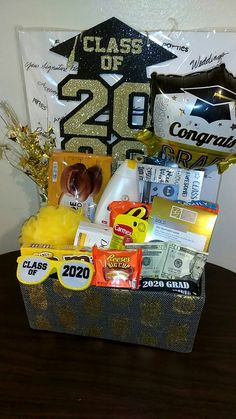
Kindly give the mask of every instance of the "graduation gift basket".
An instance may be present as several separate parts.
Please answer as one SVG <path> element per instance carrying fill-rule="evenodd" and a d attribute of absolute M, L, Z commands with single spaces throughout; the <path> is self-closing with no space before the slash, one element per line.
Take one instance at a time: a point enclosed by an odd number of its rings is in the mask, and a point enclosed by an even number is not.
<path fill-rule="evenodd" d="M 36 328 L 123 341 L 185 352 L 191 352 L 205 298 L 204 266 L 207 259 L 209 243 L 217 216 L 218 205 L 205 199 L 207 193 L 214 193 L 211 187 L 216 175 L 208 170 L 180 169 L 175 163 L 155 157 L 151 164 L 129 159 L 125 159 L 111 177 L 111 157 L 82 153 L 55 151 L 50 158 L 49 167 L 48 204 L 23 225 L 21 235 L 21 255 L 18 259 L 17 275 L 19 279 L 30 326 Z M 69 202 L 68 206 L 59 202 Z"/>
<path fill-rule="evenodd" d="M 145 345 L 187 353 L 192 350 L 205 299 L 205 284 L 204 267 L 207 260 L 210 242 L 219 209 L 217 202 L 221 174 L 234 160 L 235 139 L 232 133 L 235 116 L 235 79 L 223 62 L 213 68 L 211 60 L 206 61 L 207 71 L 193 71 L 189 73 L 181 67 L 192 60 L 190 48 L 176 50 L 171 38 L 167 44 L 156 40 L 164 34 L 154 33 L 152 37 L 136 31 L 114 17 L 80 34 L 65 33 L 63 42 L 61 33 L 20 31 L 20 41 L 23 52 L 27 96 L 34 94 L 33 83 L 37 71 L 43 81 L 36 85 L 48 93 L 48 107 L 53 115 L 55 126 L 43 132 L 39 128 L 31 132 L 27 126 L 21 126 L 14 115 L 7 109 L 9 137 L 23 149 L 21 164 L 25 172 L 39 185 L 41 193 L 46 199 L 39 212 L 24 223 L 20 234 L 21 255 L 18 259 L 17 273 L 30 326 L 34 328 Z M 44 56 L 41 65 L 29 67 L 30 60 L 27 54 L 27 42 L 42 46 L 49 55 L 46 69 Z M 37 121 L 41 117 L 43 98 L 31 101 L 37 108 Z M 56 92 L 48 87 L 48 71 L 55 78 Z M 203 34 L 186 33 L 192 40 L 192 48 L 200 42 L 193 42 Z M 78 102 L 78 106 L 72 110 L 68 108 L 71 100 Z M 68 67 L 63 66 L 65 75 L 57 76 L 66 59 Z M 203 65 L 199 62 L 192 65 L 192 70 Z M 161 71 L 163 62 L 167 62 L 164 75 Z M 63 107 L 56 107 L 53 95 Z M 65 105 L 67 114 L 60 114 Z M 36 54 L 37 48 L 30 49 L 31 53 Z M 31 105 L 31 120 L 35 119 Z M 202 43 L 202 48 L 207 48 L 207 43 Z"/>

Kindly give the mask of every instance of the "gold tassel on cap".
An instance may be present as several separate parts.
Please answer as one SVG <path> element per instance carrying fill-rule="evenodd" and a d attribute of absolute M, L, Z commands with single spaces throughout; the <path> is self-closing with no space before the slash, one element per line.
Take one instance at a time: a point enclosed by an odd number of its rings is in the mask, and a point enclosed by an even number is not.
<path fill-rule="evenodd" d="M 73 47 L 67 61 L 67 69 L 70 70 L 72 69 L 75 59 L 75 51 L 77 46 L 78 38 L 78 34 L 75 39 Z"/>

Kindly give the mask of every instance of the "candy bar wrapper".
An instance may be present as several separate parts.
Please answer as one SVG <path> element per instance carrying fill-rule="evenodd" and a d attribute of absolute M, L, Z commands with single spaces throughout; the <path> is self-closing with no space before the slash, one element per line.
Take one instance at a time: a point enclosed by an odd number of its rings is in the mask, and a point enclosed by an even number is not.
<path fill-rule="evenodd" d="M 42 256 L 50 259 L 62 261 L 65 260 L 83 260 L 90 263 L 93 263 L 92 253 L 90 250 L 71 245 L 60 247 L 48 244 L 29 243 L 31 244 L 23 244 L 20 249 L 21 255 L 24 256 L 32 255 L 33 256 Z"/>
<path fill-rule="evenodd" d="M 183 246 L 206 252 L 208 251 L 210 241 L 217 216 L 217 214 L 207 211 L 199 207 L 191 207 L 158 197 L 154 197 L 152 208 L 148 221 L 148 227 L 145 242 L 149 242 L 154 240 L 165 241 L 171 241 Z"/>
<path fill-rule="evenodd" d="M 140 192 L 141 194 L 140 198 L 142 202 L 152 203 L 154 196 L 159 196 L 167 199 L 174 200 L 191 201 L 200 199 L 204 176 L 204 172 L 199 170 L 191 170 L 181 169 L 177 167 L 169 167 L 144 164 L 139 164 L 138 168 L 140 185 Z"/>
<path fill-rule="evenodd" d="M 112 158 L 109 156 L 104 156 L 77 152 L 61 151 L 57 150 L 53 154 L 49 162 L 48 198 L 48 205 L 65 205 L 76 209 L 83 206 L 85 215 L 93 222 L 96 206 L 111 176 L 111 170 Z"/>
<path fill-rule="evenodd" d="M 141 271 L 142 253 L 141 249 L 131 251 L 115 250 L 103 250 L 93 246 L 93 255 L 95 270 L 95 277 L 93 283 L 98 286 L 107 287 L 123 288 L 132 289 L 138 289 L 139 285 L 140 275 Z"/>

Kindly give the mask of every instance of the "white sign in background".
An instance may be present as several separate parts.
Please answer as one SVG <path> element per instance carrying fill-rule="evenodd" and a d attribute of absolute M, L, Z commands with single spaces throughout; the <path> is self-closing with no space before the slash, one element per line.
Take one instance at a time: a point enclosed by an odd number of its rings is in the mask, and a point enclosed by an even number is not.
<path fill-rule="evenodd" d="M 19 30 L 20 50 L 22 56 L 23 70 L 25 82 L 29 116 L 32 130 L 36 128 L 40 125 L 45 128 L 49 125 L 53 126 L 57 139 L 57 148 L 61 148 L 60 126 L 59 125 L 60 120 L 74 109 L 80 102 L 59 100 L 57 94 L 57 84 L 69 74 L 77 74 L 77 64 L 76 62 L 71 70 L 67 70 L 67 59 L 51 51 L 50 48 L 73 37 L 81 32 L 78 31 L 58 31 L 36 30 Z M 185 75 L 193 72 L 204 71 L 225 62 L 227 70 L 236 75 L 236 33 L 232 32 L 172 32 L 171 34 L 161 31 L 156 32 L 150 32 L 148 35 L 151 40 L 157 43 L 175 54 L 177 58 L 146 68 L 148 78 L 154 70 L 160 74 L 172 74 Z M 113 84 L 115 75 L 110 75 L 110 83 Z M 84 94 L 81 99 L 81 102 L 88 96 Z M 99 116 L 101 121 L 103 116 Z"/>

